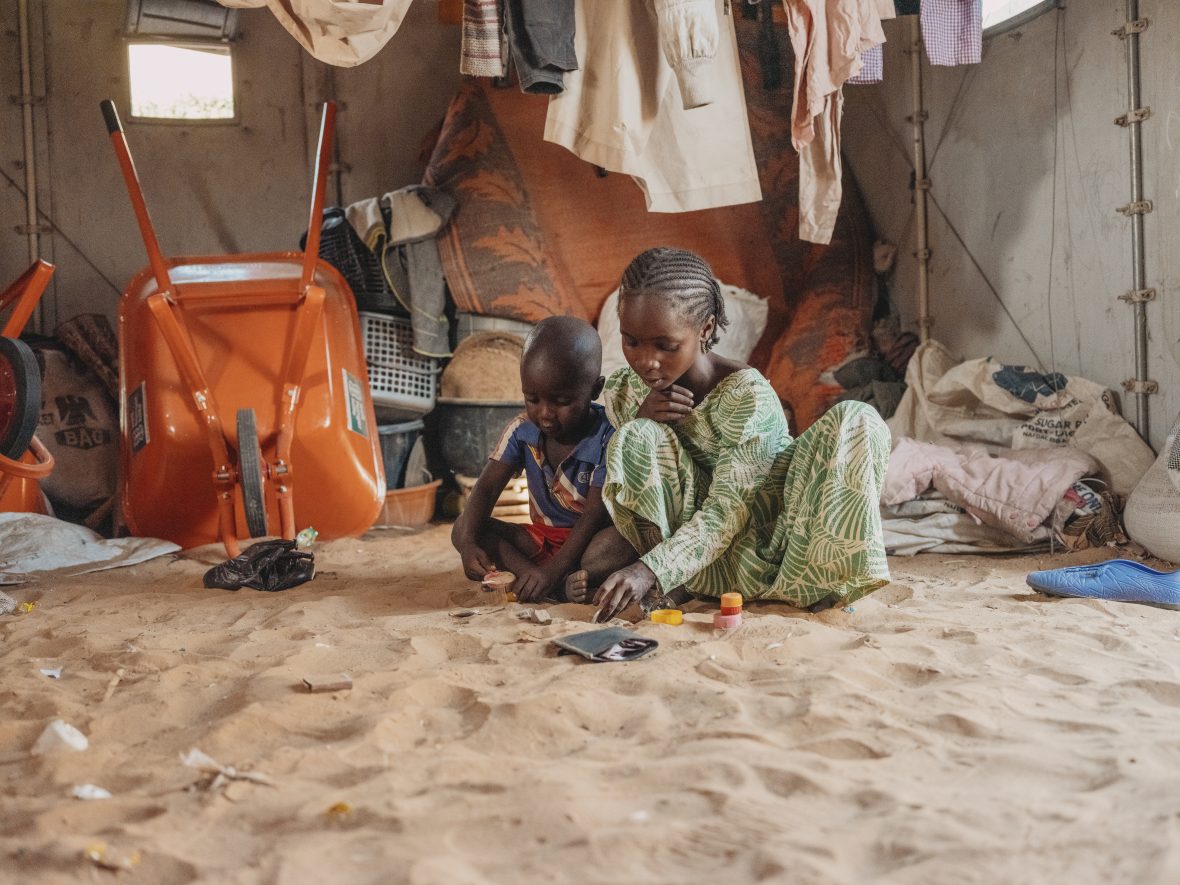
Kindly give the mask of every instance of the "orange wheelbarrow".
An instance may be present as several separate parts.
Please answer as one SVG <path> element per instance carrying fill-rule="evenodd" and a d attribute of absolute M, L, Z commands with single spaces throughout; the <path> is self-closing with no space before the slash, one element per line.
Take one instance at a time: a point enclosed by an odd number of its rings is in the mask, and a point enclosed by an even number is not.
<path fill-rule="evenodd" d="M 347 283 L 333 267 L 318 258 L 320 223 L 331 151 L 335 106 L 325 104 L 320 132 L 305 251 L 166 259 L 161 253 L 114 103 L 106 100 L 101 106 L 150 262 L 123 291 L 119 313 L 122 489 L 125 519 L 134 534 L 162 537 L 187 548 L 220 540 L 231 557 L 238 555 L 240 538 L 273 535 L 294 539 L 298 528 L 313 527 L 325 539 L 359 534 L 371 526 L 384 501 L 385 480 L 356 308 Z"/>
<path fill-rule="evenodd" d="M 47 509 L 38 483 L 52 472 L 53 458 L 35 434 L 41 411 L 41 379 L 36 359 L 31 349 L 19 338 L 53 274 L 54 266 L 39 259 L 0 296 L 0 312 L 11 306 L 12 311 L 0 332 L 0 512 L 29 512 L 45 514 Z"/>

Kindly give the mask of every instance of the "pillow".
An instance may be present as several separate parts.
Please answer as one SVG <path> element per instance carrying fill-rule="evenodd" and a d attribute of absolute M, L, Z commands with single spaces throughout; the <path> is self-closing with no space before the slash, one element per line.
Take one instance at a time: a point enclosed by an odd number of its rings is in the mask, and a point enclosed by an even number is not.
<path fill-rule="evenodd" d="M 720 355 L 746 364 L 766 326 L 769 307 L 765 299 L 736 286 L 720 283 L 729 325 L 720 331 L 721 337 L 713 352 Z M 622 349 L 618 312 L 618 290 L 616 289 L 603 304 L 597 326 L 602 345 L 602 374 L 608 377 L 614 370 L 627 365 Z"/>

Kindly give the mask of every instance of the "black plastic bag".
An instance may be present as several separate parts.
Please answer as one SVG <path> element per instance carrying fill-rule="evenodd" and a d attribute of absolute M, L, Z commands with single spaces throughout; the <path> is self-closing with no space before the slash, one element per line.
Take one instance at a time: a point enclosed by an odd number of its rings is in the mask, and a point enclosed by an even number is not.
<path fill-rule="evenodd" d="M 296 550 L 296 542 L 292 540 L 276 539 L 255 543 L 238 556 L 210 569 L 204 576 L 204 587 L 235 590 L 244 586 L 265 591 L 280 591 L 294 587 L 313 579 L 315 570 L 314 553 Z"/>

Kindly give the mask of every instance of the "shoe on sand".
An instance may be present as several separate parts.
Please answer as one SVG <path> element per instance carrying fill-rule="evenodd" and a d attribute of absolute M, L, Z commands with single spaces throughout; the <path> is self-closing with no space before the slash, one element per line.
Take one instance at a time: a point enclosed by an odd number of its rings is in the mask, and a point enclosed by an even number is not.
<path fill-rule="evenodd" d="M 1116 559 L 1095 564 L 1061 568 L 1030 573 L 1026 579 L 1029 586 L 1046 594 L 1070 597 L 1079 597 L 1148 604 L 1180 609 L 1180 570 L 1172 572 L 1160 572 L 1133 560 Z"/>

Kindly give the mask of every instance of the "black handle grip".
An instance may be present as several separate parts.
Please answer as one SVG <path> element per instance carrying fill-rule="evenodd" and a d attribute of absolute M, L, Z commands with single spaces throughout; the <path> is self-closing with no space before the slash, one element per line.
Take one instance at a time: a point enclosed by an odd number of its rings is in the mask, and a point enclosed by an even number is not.
<path fill-rule="evenodd" d="M 108 99 L 100 102 L 100 106 L 109 134 L 122 131 L 122 125 L 115 105 L 112 100 Z"/>

